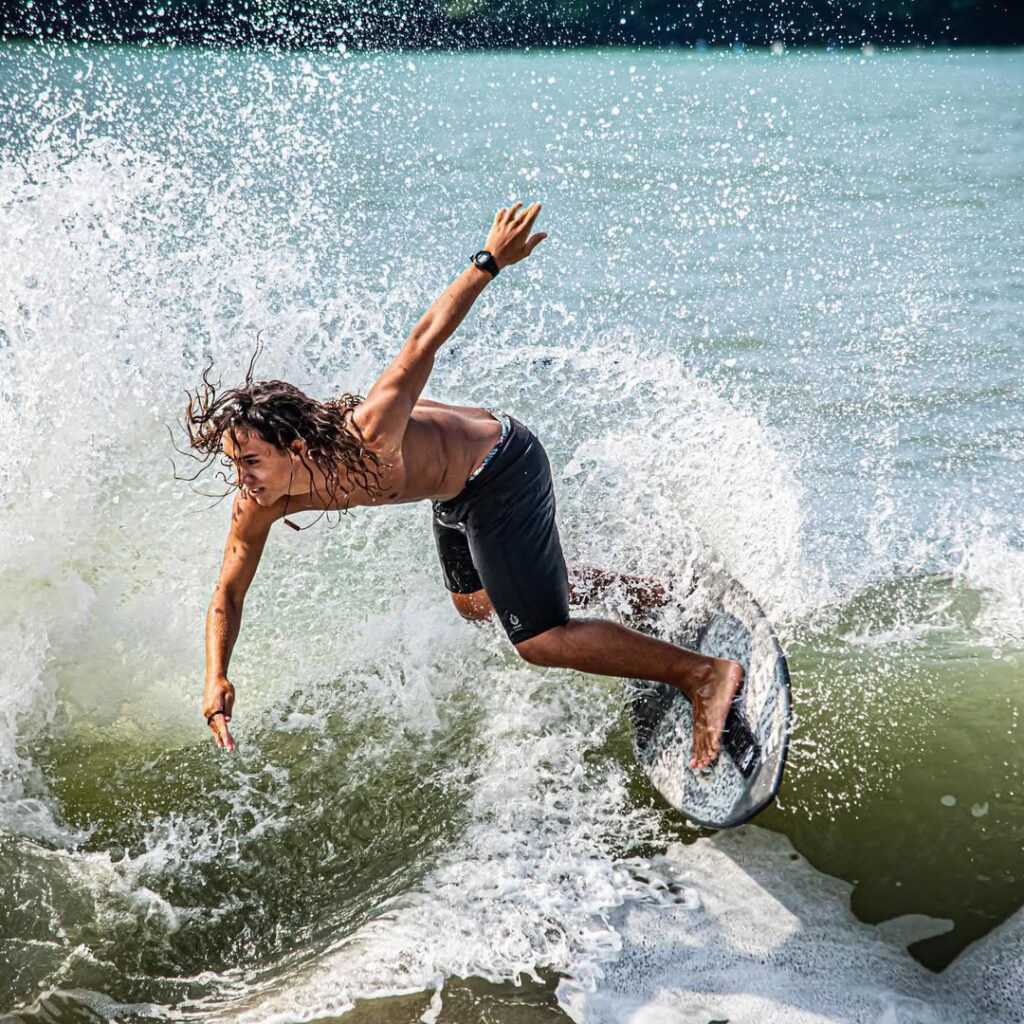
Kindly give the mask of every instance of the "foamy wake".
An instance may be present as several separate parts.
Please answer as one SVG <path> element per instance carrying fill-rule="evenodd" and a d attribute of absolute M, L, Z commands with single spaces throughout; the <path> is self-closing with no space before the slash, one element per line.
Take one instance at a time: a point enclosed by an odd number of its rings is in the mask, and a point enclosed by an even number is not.
<path fill-rule="evenodd" d="M 858 922 L 849 910 L 850 885 L 816 872 L 778 835 L 748 826 L 688 845 L 672 844 L 662 857 L 613 862 L 592 855 L 586 844 L 541 854 L 519 847 L 516 827 L 500 843 L 493 835 L 463 860 L 453 859 L 416 892 L 402 897 L 388 912 L 276 990 L 220 1018 L 248 1022 L 304 1021 L 350 1008 L 357 997 L 436 989 L 426 1021 L 434 1021 L 443 1009 L 445 975 L 477 975 L 491 980 L 535 974 L 535 966 L 548 966 L 566 975 L 556 990 L 561 1006 L 579 1024 L 705 1024 L 709 1021 L 758 1021 L 767 1024 L 956 1024 L 971 1020 L 1016 1024 L 1024 1019 L 1024 911 L 969 949 L 944 973 L 936 976 L 915 962 L 904 949 L 899 919 L 880 928 Z M 946 922 L 923 922 L 919 916 L 911 924 L 914 937 L 944 931 Z M 524 807 L 521 796 L 508 804 L 512 821 Z"/>
<path fill-rule="evenodd" d="M 515 664 L 497 668 L 497 676 L 476 690 L 483 707 L 481 743 L 484 750 L 465 833 L 420 886 L 390 901 L 375 919 L 270 992 L 260 992 L 223 1015 L 225 1019 L 248 1021 L 304 1019 L 327 1012 L 341 1012 L 359 998 L 442 987 L 445 976 L 478 976 L 494 981 L 526 975 L 536 978 L 539 965 L 597 980 L 600 963 L 619 950 L 619 935 L 602 919 L 608 908 L 647 890 L 627 869 L 607 856 L 607 846 L 652 834 L 656 824 L 649 810 L 630 810 L 623 771 L 611 761 L 585 757 L 606 732 L 618 705 L 582 691 L 594 682 L 568 679 L 565 688 L 552 687 L 546 673 Z M 491 649 L 491 657 L 507 662 L 503 639 L 495 629 L 476 634 L 473 641 Z"/>
<path fill-rule="evenodd" d="M 974 1019 L 1007 1024 L 1024 1020 L 1024 959 L 1024 911 L 967 951 L 943 974 L 936 976 L 919 965 L 883 930 L 857 921 L 848 909 L 851 886 L 813 870 L 780 836 L 750 826 L 687 846 L 674 845 L 648 869 L 689 896 L 670 906 L 630 902 L 610 912 L 608 919 L 621 938 L 622 949 L 595 987 L 571 977 L 560 984 L 557 995 L 574 1020 L 590 1024 L 705 1024 L 709 1021 L 757 1021 L 766 1024 L 957 1024 Z"/>

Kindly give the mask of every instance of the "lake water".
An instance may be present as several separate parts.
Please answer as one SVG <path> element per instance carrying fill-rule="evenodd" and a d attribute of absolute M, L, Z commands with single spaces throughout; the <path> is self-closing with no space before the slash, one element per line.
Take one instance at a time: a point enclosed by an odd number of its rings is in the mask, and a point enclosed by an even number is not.
<path fill-rule="evenodd" d="M 750 53 L 642 50 L 457 54 L 293 54 L 9 45 L 0 50 L 0 623 L 0 1009 L 35 1020 L 304 1019 L 469 1021 L 742 1019 L 943 1021 L 1024 1019 L 1019 993 L 1024 901 L 1024 570 L 1022 356 L 1024 333 L 1024 60 L 1019 52 Z M 542 246 L 491 284 L 438 359 L 427 397 L 508 409 L 535 429 L 551 455 L 567 560 L 622 571 L 664 573 L 699 551 L 739 578 L 768 610 L 790 656 L 796 703 L 795 741 L 780 800 L 739 835 L 697 838 L 636 772 L 619 682 L 525 665 L 496 630 L 463 624 L 443 592 L 426 505 L 367 511 L 300 533 L 275 528 L 249 596 L 232 666 L 238 755 L 217 752 L 201 717 L 203 619 L 219 564 L 230 505 L 189 490 L 176 419 L 208 358 L 228 385 L 240 379 L 262 331 L 258 376 L 287 378 L 318 397 L 367 389 L 424 310 L 482 245 L 495 209 L 541 199 Z M 210 470 L 193 485 L 214 496 L 225 490 Z"/>

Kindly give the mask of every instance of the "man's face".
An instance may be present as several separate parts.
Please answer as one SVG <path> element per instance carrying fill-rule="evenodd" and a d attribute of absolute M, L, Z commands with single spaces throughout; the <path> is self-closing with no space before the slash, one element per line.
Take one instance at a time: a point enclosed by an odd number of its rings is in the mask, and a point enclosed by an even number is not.
<path fill-rule="evenodd" d="M 293 459 L 289 454 L 264 440 L 256 431 L 244 432 L 238 430 L 233 434 L 226 432 L 222 439 L 223 450 L 236 466 L 238 486 L 260 506 L 269 506 L 288 492 L 290 482 L 295 477 Z"/>

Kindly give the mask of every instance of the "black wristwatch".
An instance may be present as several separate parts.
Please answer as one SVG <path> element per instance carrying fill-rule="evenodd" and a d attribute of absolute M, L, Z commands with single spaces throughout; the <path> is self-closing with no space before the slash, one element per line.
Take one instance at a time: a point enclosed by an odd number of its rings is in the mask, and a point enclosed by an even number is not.
<path fill-rule="evenodd" d="M 492 278 L 496 277 L 499 272 L 499 268 L 497 263 L 492 254 L 486 250 L 480 250 L 471 257 L 471 261 L 478 267 L 489 272 Z"/>

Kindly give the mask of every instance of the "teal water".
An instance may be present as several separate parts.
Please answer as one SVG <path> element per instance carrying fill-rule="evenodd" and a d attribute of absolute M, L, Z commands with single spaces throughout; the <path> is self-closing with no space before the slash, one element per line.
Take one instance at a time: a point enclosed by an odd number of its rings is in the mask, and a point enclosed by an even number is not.
<path fill-rule="evenodd" d="M 758 819 L 821 871 L 852 883 L 851 910 L 866 923 L 920 914 L 930 924 L 902 945 L 934 972 L 1022 906 L 1024 545 L 1021 387 L 1024 67 L 1020 53 L 785 54 L 598 51 L 470 54 L 319 55 L 10 46 L 0 49 L 0 523 L 0 691 L 0 1012 L 14 1012 L 48 992 L 50 1019 L 212 1018 L 252 1020 L 354 1011 L 351 1019 L 416 1020 L 439 978 L 483 1020 L 558 1019 L 556 979 L 594 979 L 623 941 L 607 909 L 646 899 L 645 882 L 622 864 L 694 838 L 638 776 L 617 681 L 534 669 L 517 660 L 498 633 L 459 622 L 441 587 L 425 507 L 390 508 L 272 537 L 249 598 L 232 666 L 240 753 L 220 757 L 200 718 L 203 619 L 222 549 L 228 511 L 173 479 L 168 431 L 208 356 L 227 383 L 239 377 L 262 330 L 262 376 L 290 379 L 319 397 L 367 388 L 417 318 L 481 244 L 497 206 L 540 198 L 546 243 L 492 284 L 438 359 L 428 397 L 507 408 L 538 431 L 551 456 L 568 561 L 634 572 L 662 572 L 699 551 L 742 580 L 772 616 L 790 656 L 798 718 L 781 801 Z M 224 489 L 211 473 L 196 483 L 214 496 Z"/>

